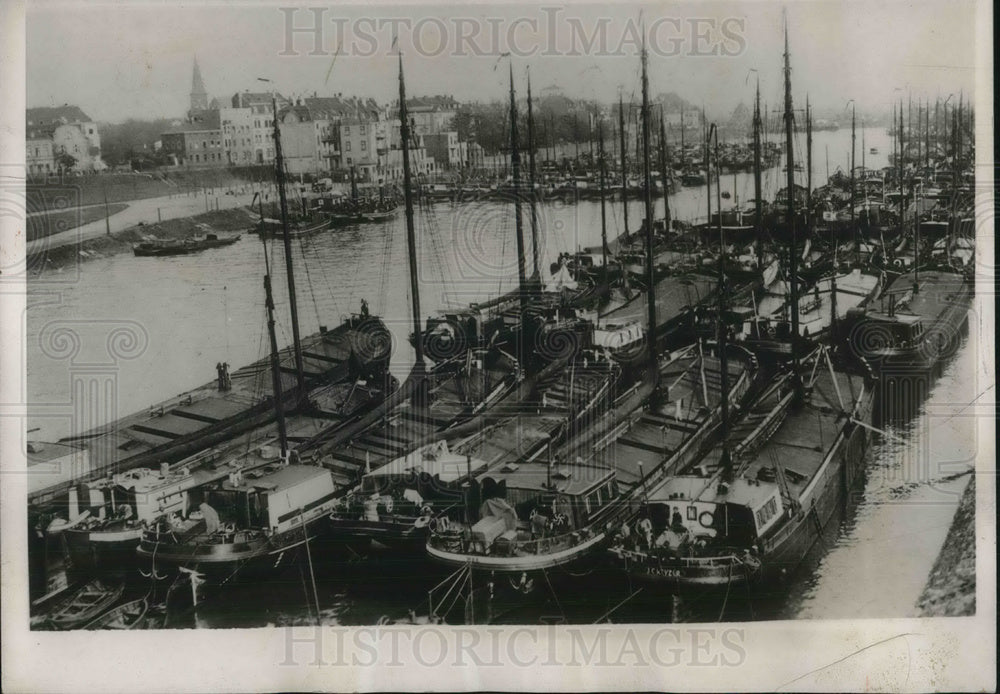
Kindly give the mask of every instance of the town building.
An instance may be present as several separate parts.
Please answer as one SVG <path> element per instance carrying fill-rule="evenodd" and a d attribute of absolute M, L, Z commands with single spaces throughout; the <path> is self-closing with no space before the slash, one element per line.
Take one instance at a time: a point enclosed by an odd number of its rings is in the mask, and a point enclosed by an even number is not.
<path fill-rule="evenodd" d="M 448 132 L 428 133 L 420 136 L 420 141 L 428 156 L 432 157 L 442 169 L 449 170 L 455 168 L 460 168 L 466 163 L 464 142 L 460 144 L 457 131 L 446 131 Z"/>
<path fill-rule="evenodd" d="M 163 151 L 172 157 L 175 165 L 184 168 L 214 168 L 227 166 L 228 161 L 220 119 L 220 110 L 204 110 L 190 113 L 188 120 L 163 133 L 161 138 Z"/>
<path fill-rule="evenodd" d="M 414 135 L 435 134 L 452 130 L 452 124 L 458 109 L 458 103 L 453 97 L 445 95 L 416 97 L 407 100 L 407 110 L 413 124 Z"/>
<path fill-rule="evenodd" d="M 256 160 L 254 141 L 253 114 L 251 109 L 226 107 L 218 109 L 227 164 L 231 166 L 248 166 L 254 164 Z"/>
<path fill-rule="evenodd" d="M 374 181 L 379 177 L 380 156 L 388 152 L 388 136 L 387 121 L 381 118 L 380 113 L 376 111 L 360 111 L 353 117 L 342 120 L 339 126 L 340 140 L 340 168 L 348 170 L 354 169 L 359 180 Z"/>
<path fill-rule="evenodd" d="M 53 139 L 49 137 L 37 137 L 26 139 L 26 164 L 29 175 L 47 174 L 58 171 L 59 167 L 57 163 Z"/>
<path fill-rule="evenodd" d="M 273 163 L 275 158 L 273 137 L 274 113 L 275 108 L 279 112 L 291 105 L 290 101 L 278 93 L 244 91 L 233 95 L 231 102 L 231 109 L 249 109 L 250 113 L 251 136 L 253 156 L 253 163 L 259 164 L 266 163 Z"/>
<path fill-rule="evenodd" d="M 337 138 L 332 136 L 339 114 L 304 105 L 300 99 L 295 105 L 287 108 L 279 114 L 279 125 L 285 170 L 290 175 L 317 174 L 328 170 L 337 151 Z"/>
<path fill-rule="evenodd" d="M 107 167 L 101 159 L 101 144 L 97 125 L 79 107 L 66 104 L 59 107 L 45 107 L 26 109 L 26 160 L 29 174 L 49 173 L 65 169 L 87 172 L 103 170 Z"/>

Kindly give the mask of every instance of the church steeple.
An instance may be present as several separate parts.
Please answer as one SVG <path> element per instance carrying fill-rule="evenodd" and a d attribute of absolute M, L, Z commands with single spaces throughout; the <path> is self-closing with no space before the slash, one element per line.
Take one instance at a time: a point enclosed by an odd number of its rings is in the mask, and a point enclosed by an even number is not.
<path fill-rule="evenodd" d="M 190 97 L 190 107 L 191 111 L 205 110 L 208 109 L 208 95 L 205 88 L 196 56 L 193 64 L 192 87 Z"/>

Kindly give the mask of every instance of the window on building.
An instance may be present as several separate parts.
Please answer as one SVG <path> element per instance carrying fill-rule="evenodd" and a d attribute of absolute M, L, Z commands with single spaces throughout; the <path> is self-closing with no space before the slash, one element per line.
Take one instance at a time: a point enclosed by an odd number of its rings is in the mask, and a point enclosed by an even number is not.
<path fill-rule="evenodd" d="M 347 141 L 345 145 L 345 151 L 351 151 L 351 141 Z"/>
<path fill-rule="evenodd" d="M 361 124 L 360 127 L 360 134 L 364 135 L 365 133 L 366 135 L 366 128 L 365 124 Z"/>
<path fill-rule="evenodd" d="M 360 144 L 361 144 L 361 149 L 362 151 L 366 151 L 367 147 L 366 148 L 367 142 L 366 140 L 362 140 Z"/>

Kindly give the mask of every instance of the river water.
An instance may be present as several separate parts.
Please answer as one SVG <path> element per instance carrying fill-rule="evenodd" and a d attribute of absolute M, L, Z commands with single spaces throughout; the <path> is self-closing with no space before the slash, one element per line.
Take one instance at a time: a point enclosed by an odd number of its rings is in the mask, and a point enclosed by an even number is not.
<path fill-rule="evenodd" d="M 215 378 L 214 364 L 224 361 L 236 367 L 265 356 L 267 348 L 263 294 L 263 243 L 248 233 L 234 246 L 176 258 L 137 258 L 127 254 L 89 260 L 76 267 L 47 270 L 29 283 L 26 323 L 31 439 L 50 440 L 108 421 Z M 972 400 L 992 383 L 992 362 L 984 364 L 975 326 L 938 378 L 926 384 L 926 394 L 903 412 L 887 405 L 884 425 L 893 438 L 876 438 L 864 487 L 803 572 L 780 598 L 756 605 L 754 618 L 820 618 L 906 616 L 914 614 L 917 599 L 941 546 L 968 475 L 950 478 L 971 468 L 976 448 Z M 388 223 L 325 232 L 296 243 L 294 253 L 300 321 L 304 335 L 337 322 L 366 298 L 373 312 L 383 316 L 396 337 L 393 370 L 402 377 L 413 359 L 405 337 L 411 329 L 403 215 Z M 495 295 L 516 285 L 517 261 L 511 205 L 494 201 L 453 206 L 445 203 L 417 209 L 420 302 L 423 314 Z M 410 609 L 427 614 L 427 590 L 438 576 L 418 563 L 391 562 L 330 569 L 317 557 L 316 573 L 322 622 L 332 624 L 371 624 L 383 615 L 400 618 Z M 298 623 L 314 618 L 304 575 L 295 573 L 269 585 L 242 584 L 204 605 L 197 618 L 208 627 Z M 562 251 L 600 242 L 599 202 L 544 203 L 538 211 L 543 269 Z M 818 132 L 814 135 L 813 184 L 825 182 L 829 151 L 829 172 L 849 166 L 850 131 Z M 281 246 L 274 244 L 271 261 L 275 279 L 279 343 L 291 342 Z M 73 402 L 74 381 L 96 370 L 112 385 L 100 407 Z M 671 198 L 671 214 L 679 220 L 705 217 L 705 187 L 681 190 Z M 599 600 L 558 603 L 558 611 L 571 621 L 592 622 L 612 600 L 613 587 Z M 867 129 L 864 137 L 868 167 L 886 166 L 891 143 L 884 130 Z M 752 175 L 723 175 L 721 189 L 746 200 L 753 196 Z M 765 198 L 784 185 L 784 174 L 779 166 L 764 174 Z M 74 333 L 77 349 L 66 350 L 50 338 L 61 327 Z M 114 346 L 108 335 L 124 326 L 135 337 L 125 350 Z M 622 230 L 620 204 L 609 206 L 609 238 Z M 627 607 L 613 617 L 658 621 L 671 616 L 647 611 L 628 617 Z M 641 216 L 641 202 L 633 201 L 629 213 L 633 229 Z M 804 137 L 798 136 L 797 151 L 804 151 Z"/>

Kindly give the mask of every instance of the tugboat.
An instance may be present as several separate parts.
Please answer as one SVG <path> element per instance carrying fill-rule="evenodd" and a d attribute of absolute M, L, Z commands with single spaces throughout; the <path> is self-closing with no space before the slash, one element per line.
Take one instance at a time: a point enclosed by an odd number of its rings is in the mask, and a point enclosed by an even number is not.
<path fill-rule="evenodd" d="M 162 519 L 185 514 L 190 504 L 190 493 L 197 488 L 224 479 L 236 470 L 248 470 L 270 461 L 265 456 L 269 439 L 264 439 L 260 445 L 235 458 L 226 458 L 223 448 L 213 448 L 171 465 L 164 462 L 159 471 L 146 468 L 138 468 L 80 485 L 70 493 L 71 516 L 82 504 L 87 506 L 83 520 L 62 531 L 73 568 L 89 575 L 118 577 L 136 570 L 136 550 L 145 531 L 151 529 Z"/>
<path fill-rule="evenodd" d="M 333 540 L 352 546 L 373 542 L 394 550 L 422 549 L 430 532 L 462 502 L 461 482 L 470 478 L 471 473 L 482 471 L 488 464 L 483 460 L 451 451 L 444 440 L 423 446 L 411 453 L 366 473 L 357 487 L 339 500 L 329 518 L 330 535 Z"/>
<path fill-rule="evenodd" d="M 194 570 L 225 582 L 237 572 L 257 568 L 271 570 L 278 566 L 284 557 L 313 540 L 320 522 L 332 509 L 335 502 L 336 488 L 331 473 L 318 466 L 275 462 L 269 465 L 244 472 L 232 472 L 227 478 L 198 487 L 188 493 L 194 509 L 188 509 L 187 518 L 163 518 L 153 527 L 145 530 L 137 550 L 140 560 L 152 563 L 154 570 L 164 566 Z"/>
<path fill-rule="evenodd" d="M 850 347 L 855 354 L 866 359 L 879 368 L 900 371 L 912 369 L 928 371 L 956 351 L 962 330 L 967 324 L 972 298 L 970 286 L 962 273 L 949 270 L 919 270 L 915 268 L 897 277 L 883 294 L 877 303 L 848 312 Z"/>

